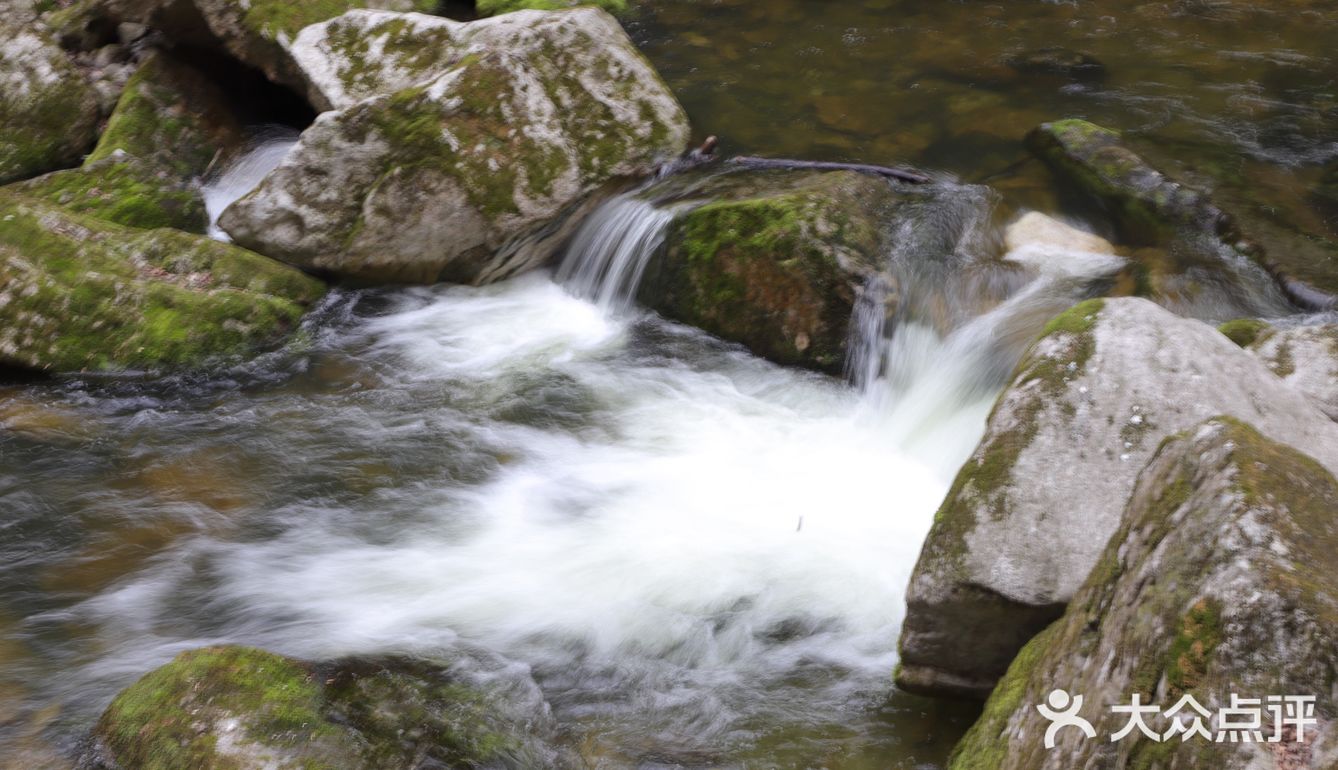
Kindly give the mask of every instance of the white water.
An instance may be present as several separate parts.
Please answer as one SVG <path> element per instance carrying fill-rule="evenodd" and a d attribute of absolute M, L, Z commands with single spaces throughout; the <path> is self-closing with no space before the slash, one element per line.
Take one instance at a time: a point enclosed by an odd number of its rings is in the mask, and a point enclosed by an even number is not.
<path fill-rule="evenodd" d="M 202 422 L 192 415 L 146 416 L 152 436 L 206 432 L 206 442 L 247 446 L 272 473 L 254 480 L 286 503 L 254 503 L 255 531 L 205 527 L 79 608 L 76 618 L 99 629 L 101 655 L 75 678 L 120 685 L 180 649 L 218 641 L 249 643 L 312 659 L 388 651 L 438 655 L 463 646 L 506 660 L 513 675 L 536 682 L 560 724 L 636 764 L 709 752 L 719 764 L 777 729 L 798 734 L 850 729 L 888 698 L 904 589 L 938 503 L 976 442 L 1014 344 L 1076 290 L 1045 280 L 945 338 L 924 326 L 908 324 L 887 340 L 882 376 L 860 392 L 828 378 L 780 368 L 629 307 L 635 279 L 669 218 L 648 207 L 617 199 L 589 224 L 562 270 L 567 289 L 540 273 L 486 288 L 441 287 L 397 292 L 384 311 L 336 330 L 325 355 L 370 368 L 372 384 L 336 395 L 267 394 L 211 411 Z M 367 493 L 283 491 L 309 465 L 333 464 L 351 477 L 367 462 L 398 468 L 394 482 Z"/>
<path fill-rule="evenodd" d="M 273 125 L 264 129 L 254 140 L 250 150 L 206 185 L 202 193 L 210 223 L 208 234 L 213 238 L 226 241 L 231 239 L 217 225 L 218 218 L 229 205 L 253 190 L 267 174 L 277 167 L 297 142 L 297 131 Z"/>

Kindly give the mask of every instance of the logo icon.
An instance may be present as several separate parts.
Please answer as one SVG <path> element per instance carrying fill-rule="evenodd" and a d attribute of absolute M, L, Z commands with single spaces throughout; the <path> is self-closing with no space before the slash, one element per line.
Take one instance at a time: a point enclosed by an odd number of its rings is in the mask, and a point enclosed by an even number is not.
<path fill-rule="evenodd" d="M 1082 695 L 1072 696 L 1064 689 L 1055 689 L 1047 697 L 1047 704 L 1040 704 L 1035 707 L 1041 715 L 1051 722 L 1044 736 L 1044 745 L 1046 749 L 1053 749 L 1056 744 L 1056 737 L 1059 731 L 1066 727 L 1073 727 L 1082 731 L 1087 738 L 1094 738 L 1097 734 L 1091 723 L 1077 714 L 1082 708 L 1084 698 Z"/>

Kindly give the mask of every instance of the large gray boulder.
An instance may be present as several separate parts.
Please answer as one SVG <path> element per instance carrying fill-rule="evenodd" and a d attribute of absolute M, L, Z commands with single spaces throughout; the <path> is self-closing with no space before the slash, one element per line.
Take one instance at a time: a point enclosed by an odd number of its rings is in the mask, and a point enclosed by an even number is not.
<path fill-rule="evenodd" d="M 291 50 L 306 79 L 336 110 L 322 114 L 280 166 L 252 193 L 225 211 L 220 223 L 236 242 L 292 264 L 362 282 L 453 282 L 481 284 L 511 276 L 542 263 L 568 234 L 575 214 L 609 183 L 647 173 L 685 149 L 689 130 L 682 108 L 612 17 L 595 8 L 555 12 L 525 11 L 466 24 L 424 15 L 358 11 L 304 29 Z"/>
<path fill-rule="evenodd" d="M 1028 644 L 989 699 L 981 718 L 955 750 L 949 770 L 1070 770 L 1074 768 L 1215 768 L 1219 770 L 1333 768 L 1338 762 L 1336 675 L 1338 660 L 1338 481 L 1312 458 L 1229 418 L 1214 418 L 1169 440 L 1141 473 L 1119 529 L 1063 618 Z M 1165 738 L 1173 723 L 1164 713 L 1187 695 L 1211 714 L 1200 722 L 1214 740 L 1224 725 L 1218 710 L 1232 706 L 1231 695 L 1258 700 L 1251 708 L 1262 710 L 1259 729 L 1217 742 L 1197 735 L 1156 740 L 1138 731 L 1113 741 L 1129 720 L 1111 707 L 1131 704 L 1133 696 L 1160 709 L 1144 718 L 1150 732 Z M 1043 746 L 1050 723 L 1036 710 L 1057 687 L 1085 698 L 1079 713 L 1097 733 L 1089 739 L 1073 727 L 1058 731 L 1053 749 Z M 1313 696 L 1315 723 L 1304 728 L 1304 742 L 1298 741 L 1294 725 L 1277 731 L 1268 696 Z M 1188 728 L 1199 715 L 1187 708 L 1181 714 Z"/>
<path fill-rule="evenodd" d="M 1338 324 L 1278 328 L 1262 333 L 1248 349 L 1260 357 L 1272 372 L 1305 395 L 1333 420 L 1338 421 Z"/>
<path fill-rule="evenodd" d="M 23 3 L 14 2 L 12 6 L 0 7 L 0 107 L 0 184 L 77 164 L 96 140 L 100 113 L 96 94 L 70 59 L 36 23 Z"/>
<path fill-rule="evenodd" d="M 914 572 L 908 594 L 897 682 L 905 689 L 928 694 L 986 696 L 1025 641 L 1061 615 L 1117 528 L 1136 477 L 1163 438 L 1220 413 L 1250 422 L 1268 437 L 1304 448 L 1331 469 L 1338 469 L 1338 427 L 1295 389 L 1282 382 L 1258 360 L 1206 324 L 1176 316 L 1147 300 L 1127 298 L 1084 302 L 1054 319 L 1024 358 L 991 415 L 981 444 L 963 467 L 937 515 Z"/>

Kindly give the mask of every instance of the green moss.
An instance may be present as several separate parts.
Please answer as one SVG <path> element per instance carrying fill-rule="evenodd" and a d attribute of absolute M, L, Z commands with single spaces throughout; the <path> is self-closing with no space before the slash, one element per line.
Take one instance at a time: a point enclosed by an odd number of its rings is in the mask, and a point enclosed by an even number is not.
<path fill-rule="evenodd" d="M 627 0 L 476 0 L 476 12 L 482 16 L 492 16 L 525 9 L 550 10 L 557 10 L 587 5 L 592 5 L 614 13 L 620 13 L 627 10 Z"/>
<path fill-rule="evenodd" d="M 323 293 L 323 284 L 289 267 L 227 244 L 170 229 L 135 230 L 10 194 L 0 196 L 0 254 L 12 271 L 0 309 L 0 359 L 12 365 L 56 371 L 197 366 L 216 358 L 241 356 L 274 343 L 295 326 L 305 306 Z"/>
<path fill-rule="evenodd" d="M 986 703 L 981 716 L 954 749 L 948 761 L 948 770 L 995 770 L 1003 765 L 1010 752 L 1007 726 L 1014 713 L 1022 707 L 1029 692 L 1038 696 L 1040 688 L 1032 682 L 1034 675 L 1062 630 L 1063 621 L 1058 621 L 1033 638 L 1018 654 Z"/>
<path fill-rule="evenodd" d="M 292 38 L 303 28 L 341 15 L 350 10 L 370 7 L 374 4 L 361 0 L 303 0 L 299 3 L 288 0 L 252 0 L 246 10 L 244 22 L 247 27 L 269 39 L 278 39 L 282 34 Z M 433 13 L 438 5 L 437 0 L 411 0 L 409 10 L 424 13 Z"/>
<path fill-rule="evenodd" d="M 321 692 L 308 671 L 292 661 L 267 652 L 243 647 L 219 647 L 184 652 L 168 665 L 155 670 L 118 695 L 101 718 L 97 730 L 121 765 L 142 770 L 227 769 L 241 767 L 235 759 L 216 752 L 215 729 L 201 730 L 196 722 L 203 720 L 208 729 L 211 715 L 242 715 L 242 731 L 257 742 L 297 746 L 336 732 L 321 716 Z M 306 764 L 308 770 L 334 766 L 323 763 Z"/>
<path fill-rule="evenodd" d="M 1218 331 L 1242 348 L 1248 348 L 1266 337 L 1271 328 L 1268 323 L 1258 319 L 1247 318 L 1229 321 L 1219 326 Z"/>
<path fill-rule="evenodd" d="M 1278 346 L 1275 354 L 1269 364 L 1274 373 L 1283 378 L 1288 377 L 1295 373 L 1295 363 L 1291 346 L 1289 342 L 1285 340 Z"/>
<path fill-rule="evenodd" d="M 1200 599 L 1183 618 L 1179 631 L 1168 650 L 1165 671 L 1170 690 L 1168 695 L 1174 700 L 1199 686 L 1208 669 L 1210 657 L 1223 638 L 1221 615 L 1221 603 L 1211 599 Z"/>
<path fill-rule="evenodd" d="M 220 154 L 240 148 L 244 142 L 244 134 L 225 98 L 215 85 L 190 65 L 158 52 L 146 60 L 129 80 L 100 140 L 88 159 L 89 164 L 108 158 L 119 150 L 184 179 L 203 175 Z"/>
<path fill-rule="evenodd" d="M 32 55 L 48 57 L 47 66 L 55 71 L 57 80 L 44 85 L 34 77 L 29 94 L 0 93 L 0 184 L 75 164 L 96 140 L 98 113 L 96 97 L 82 75 L 54 44 Z M 33 33 L 5 25 L 0 18 L 0 34 L 10 36 Z"/>
<path fill-rule="evenodd" d="M 146 229 L 168 227 L 202 234 L 208 225 L 204 202 L 198 190 L 163 172 L 156 172 L 133 157 L 121 161 L 114 159 L 93 163 L 84 168 L 56 172 L 10 187 L 10 191 L 58 205 L 70 211 L 125 226 Z"/>

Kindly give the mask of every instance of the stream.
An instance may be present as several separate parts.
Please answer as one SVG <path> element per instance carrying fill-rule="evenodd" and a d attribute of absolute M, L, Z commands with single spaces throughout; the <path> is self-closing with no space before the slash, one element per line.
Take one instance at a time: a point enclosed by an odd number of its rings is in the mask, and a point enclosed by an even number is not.
<path fill-rule="evenodd" d="M 1110 264 L 1042 266 L 997 302 L 962 307 L 948 332 L 912 322 L 885 329 L 877 312 L 853 319 L 852 383 L 769 364 L 736 347 L 639 309 L 633 299 L 640 268 L 674 212 L 625 195 L 597 209 L 553 268 L 489 287 L 337 290 L 307 318 L 300 342 L 231 371 L 153 379 L 76 379 L 3 389 L 0 440 L 0 756 L 71 756 L 114 693 L 186 648 L 239 642 L 306 659 L 391 652 L 443 658 L 465 651 L 498 677 L 546 703 L 563 741 L 594 767 L 710 767 L 881 770 L 939 767 L 976 714 L 972 707 L 926 701 L 894 690 L 891 680 L 906 583 L 939 503 L 976 443 L 1005 376 L 1050 315 L 1094 291 Z M 917 165 L 997 187 L 1001 217 L 1026 208 L 1073 214 L 1076 210 L 1019 145 L 1021 134 L 1040 121 L 1080 113 L 1125 129 L 1186 176 L 1231 158 L 1221 189 L 1228 199 L 1275 201 L 1277 228 L 1326 226 L 1303 197 L 1321 162 L 1335 157 L 1335 18 L 1321 2 L 1265 10 L 1214 0 L 1154 4 L 1030 2 L 1027 23 L 1010 21 L 1011 6 L 981 3 L 665 2 L 638 13 L 628 26 L 703 130 L 722 134 L 727 152 Z M 998 57 L 1062 37 L 1096 53 L 1109 70 L 1101 82 L 1021 81 Z M 213 218 L 280 160 L 293 138 L 271 134 L 205 190 Z M 971 237 L 1000 240 L 993 221 Z M 1127 44 L 1146 35 L 1148 51 Z"/>

